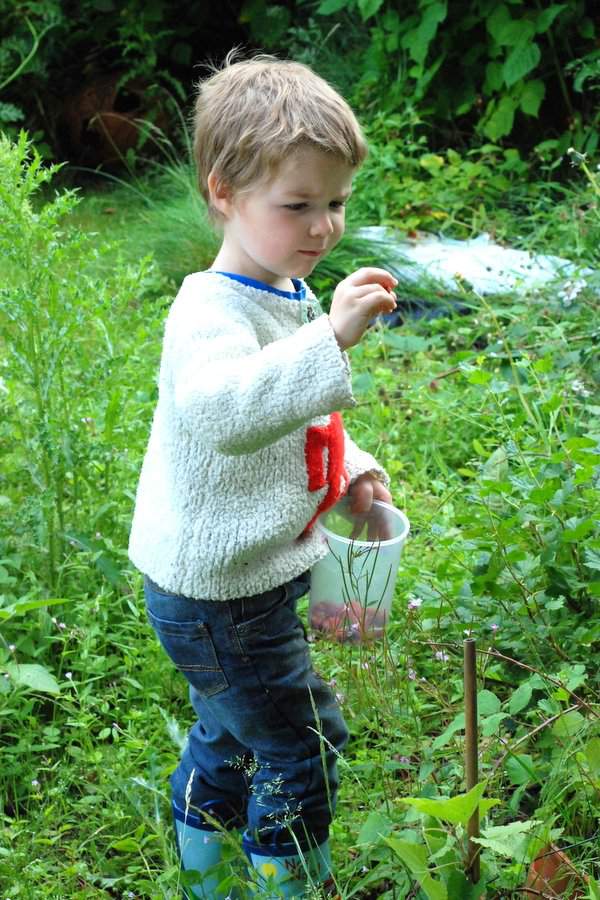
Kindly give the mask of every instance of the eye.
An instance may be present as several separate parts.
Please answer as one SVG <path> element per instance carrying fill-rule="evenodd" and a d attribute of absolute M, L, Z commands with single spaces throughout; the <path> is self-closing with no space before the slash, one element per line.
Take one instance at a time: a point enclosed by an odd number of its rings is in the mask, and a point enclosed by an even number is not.
<path fill-rule="evenodd" d="M 285 208 L 289 209 L 293 211 L 301 211 L 307 208 L 307 203 L 303 203 L 299 203 L 285 204 Z"/>
<path fill-rule="evenodd" d="M 339 209 L 343 209 L 346 205 L 346 201 L 333 201 L 329 204 L 330 208 L 338 210 Z"/>

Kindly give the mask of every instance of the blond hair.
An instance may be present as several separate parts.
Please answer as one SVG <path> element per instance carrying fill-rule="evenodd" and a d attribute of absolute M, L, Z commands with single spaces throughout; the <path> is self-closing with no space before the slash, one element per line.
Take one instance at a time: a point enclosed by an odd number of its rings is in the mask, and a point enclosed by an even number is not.
<path fill-rule="evenodd" d="M 367 158 L 367 145 L 359 124 L 349 105 L 326 81 L 303 64 L 262 54 L 246 60 L 235 61 L 236 52 L 232 51 L 226 58 L 223 66 L 199 84 L 193 122 L 195 158 L 199 188 L 210 207 L 207 179 L 212 170 L 234 193 L 259 183 L 276 172 L 278 166 L 290 152 L 302 145 L 310 145 L 336 155 L 352 167 L 357 167 Z"/>

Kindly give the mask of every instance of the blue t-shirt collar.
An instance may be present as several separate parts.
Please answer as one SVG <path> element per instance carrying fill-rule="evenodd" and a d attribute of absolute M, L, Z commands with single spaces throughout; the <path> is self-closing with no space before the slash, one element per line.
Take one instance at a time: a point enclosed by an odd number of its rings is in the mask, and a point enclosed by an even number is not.
<path fill-rule="evenodd" d="M 296 291 L 285 291 L 263 282 L 252 278 L 235 273 L 217 270 L 206 270 L 212 273 L 222 275 L 246 285 L 268 292 L 287 299 L 302 300 L 306 299 L 306 288 L 300 280 L 296 278 L 290 278 Z"/>

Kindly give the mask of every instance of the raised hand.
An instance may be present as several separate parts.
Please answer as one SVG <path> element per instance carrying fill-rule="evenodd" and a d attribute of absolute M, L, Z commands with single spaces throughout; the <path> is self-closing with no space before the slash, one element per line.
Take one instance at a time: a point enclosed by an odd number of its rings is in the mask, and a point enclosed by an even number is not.
<path fill-rule="evenodd" d="M 396 299 L 393 289 L 398 282 L 396 278 L 384 269 L 370 267 L 364 267 L 354 272 L 338 284 L 333 296 L 329 317 L 340 348 L 344 350 L 358 343 L 373 317 L 380 313 L 392 312 L 396 306 Z"/>

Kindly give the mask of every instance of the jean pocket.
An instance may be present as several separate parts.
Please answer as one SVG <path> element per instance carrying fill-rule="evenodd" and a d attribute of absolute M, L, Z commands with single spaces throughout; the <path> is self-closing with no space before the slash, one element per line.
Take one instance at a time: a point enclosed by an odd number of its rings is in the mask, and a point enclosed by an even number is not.
<path fill-rule="evenodd" d="M 228 688 L 229 683 L 218 660 L 216 650 L 209 630 L 204 622 L 198 619 L 182 620 L 171 620 L 159 617 L 148 608 L 147 612 L 149 620 L 157 635 L 161 644 L 173 662 L 199 694 L 204 697 L 210 697 Z"/>
<path fill-rule="evenodd" d="M 262 633 L 270 627 L 280 610 L 290 605 L 287 587 L 285 584 L 281 586 L 244 600 L 240 617 L 235 622 L 235 630 L 241 635 L 256 633 Z"/>

